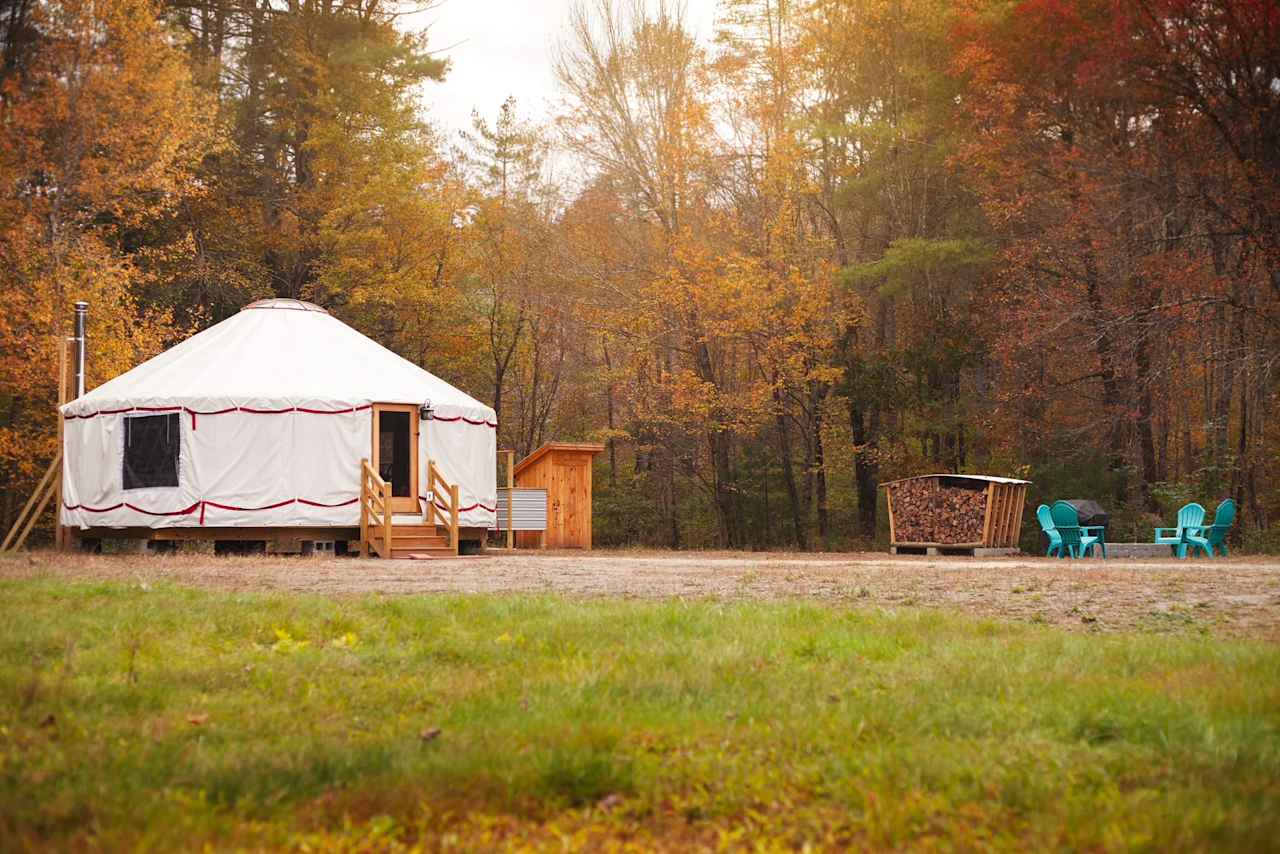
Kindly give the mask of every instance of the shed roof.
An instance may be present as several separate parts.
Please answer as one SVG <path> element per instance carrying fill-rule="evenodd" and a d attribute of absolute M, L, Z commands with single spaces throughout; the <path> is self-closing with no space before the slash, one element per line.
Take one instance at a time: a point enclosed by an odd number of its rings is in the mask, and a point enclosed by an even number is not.
<path fill-rule="evenodd" d="M 973 474 L 943 473 L 935 473 L 910 477 L 882 483 L 881 486 L 888 486 L 911 480 L 944 477 L 965 479 L 1002 484 L 1028 484 L 1032 482 L 1025 480 L 1005 477 Z"/>
<path fill-rule="evenodd" d="M 517 475 L 547 454 L 553 451 L 583 452 L 593 454 L 602 453 L 605 449 L 604 444 L 591 443 L 549 442 L 544 444 L 518 463 L 513 470 L 513 476 Z"/>

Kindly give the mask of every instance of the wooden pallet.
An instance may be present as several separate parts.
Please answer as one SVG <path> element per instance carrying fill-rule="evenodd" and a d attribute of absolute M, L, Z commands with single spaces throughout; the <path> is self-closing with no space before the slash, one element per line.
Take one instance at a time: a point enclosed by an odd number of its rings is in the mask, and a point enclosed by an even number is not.
<path fill-rule="evenodd" d="M 894 555 L 912 555 L 978 557 L 1015 556 L 1020 554 L 1020 549 L 1013 547 L 986 547 L 978 545 L 916 544 L 891 545 L 890 553 Z"/>

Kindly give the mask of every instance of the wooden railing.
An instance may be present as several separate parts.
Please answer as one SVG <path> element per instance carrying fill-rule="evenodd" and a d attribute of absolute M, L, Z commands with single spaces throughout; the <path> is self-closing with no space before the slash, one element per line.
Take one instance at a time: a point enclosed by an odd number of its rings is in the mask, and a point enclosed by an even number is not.
<path fill-rule="evenodd" d="M 391 484 L 381 478 L 366 459 L 361 460 L 360 529 L 360 557 L 368 557 L 370 549 L 381 557 L 388 558 L 392 556 L 393 521 Z M 427 488 L 429 497 L 425 522 L 448 529 L 448 545 L 457 553 L 459 541 L 459 490 L 457 484 L 448 484 L 433 462 L 428 462 Z"/>
<path fill-rule="evenodd" d="M 449 530 L 449 546 L 457 553 L 459 540 L 459 490 L 457 484 L 448 484 L 433 462 L 429 460 L 427 484 L 429 498 L 428 503 L 430 507 L 427 518 Z M 443 510 L 437 502 L 437 495 L 445 506 Z"/>
<path fill-rule="evenodd" d="M 378 555 L 385 558 L 391 558 L 392 544 L 393 513 L 391 507 L 391 485 L 382 479 L 370 464 L 368 459 L 361 459 L 360 533 L 360 557 L 368 557 L 370 545 Z M 380 540 L 370 540 L 370 529 L 374 526 L 380 526 Z"/>

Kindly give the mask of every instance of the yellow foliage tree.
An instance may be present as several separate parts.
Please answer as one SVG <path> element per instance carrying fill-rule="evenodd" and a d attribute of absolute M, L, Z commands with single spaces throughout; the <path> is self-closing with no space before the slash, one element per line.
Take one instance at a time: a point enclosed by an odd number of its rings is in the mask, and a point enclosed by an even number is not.
<path fill-rule="evenodd" d="M 24 6 L 23 43 L 17 44 L 0 86 L 0 280 L 0 515 L 6 524 L 38 471 L 54 453 L 58 341 L 66 335 L 72 300 L 91 302 L 91 384 L 111 377 L 159 350 L 175 334 L 170 318 L 162 312 L 140 312 L 135 291 L 147 278 L 146 260 L 129 251 L 129 235 L 198 190 L 189 170 L 214 139 L 208 103 L 193 88 L 180 46 L 149 0 L 98 3 L 87 0 L 60 0 Z M 181 238 L 170 251 L 184 251 Z"/>

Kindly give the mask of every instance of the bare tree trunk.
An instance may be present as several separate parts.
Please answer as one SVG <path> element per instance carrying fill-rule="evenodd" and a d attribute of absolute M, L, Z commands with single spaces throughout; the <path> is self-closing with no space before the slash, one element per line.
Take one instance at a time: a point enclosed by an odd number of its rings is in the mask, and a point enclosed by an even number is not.
<path fill-rule="evenodd" d="M 1154 419 L 1151 382 L 1150 356 L 1147 341 L 1139 340 L 1135 346 L 1136 379 L 1138 386 L 1138 412 L 1137 425 L 1142 473 L 1141 496 L 1144 507 L 1151 512 L 1158 509 L 1152 497 L 1151 486 L 1157 479 L 1155 444 L 1153 432 L 1153 423 Z"/>
<path fill-rule="evenodd" d="M 601 347 L 603 358 L 609 377 L 606 387 L 607 425 L 610 434 L 607 443 L 609 466 L 609 481 L 611 487 L 616 487 L 616 442 L 614 437 L 615 425 L 615 412 L 614 391 L 611 360 L 607 343 L 602 342 Z"/>
<path fill-rule="evenodd" d="M 827 392 L 820 388 L 815 391 L 813 402 L 812 428 L 813 468 L 817 513 L 818 535 L 824 549 L 829 549 L 831 544 L 828 499 L 828 492 L 822 431 L 823 425 L 822 400 Z"/>
<path fill-rule="evenodd" d="M 731 459 L 731 435 L 728 429 L 714 423 L 705 435 L 712 462 L 714 499 L 718 519 L 720 544 L 724 547 L 732 547 L 737 544 L 739 538 L 736 495 L 737 489 Z M 700 379 L 714 384 L 716 379 L 709 348 L 705 341 L 698 341 L 694 347 L 695 361 Z"/>
<path fill-rule="evenodd" d="M 877 527 L 878 463 L 875 458 L 879 416 L 876 410 L 866 411 L 855 402 L 850 400 L 849 411 L 852 439 L 855 447 L 854 466 L 855 481 L 858 504 L 858 532 L 866 540 L 874 539 Z"/>
<path fill-rule="evenodd" d="M 664 502 L 669 524 L 669 547 L 678 550 L 681 546 L 681 531 L 679 522 L 675 476 L 674 456 L 668 447 L 662 455 L 661 464 L 664 470 Z"/>
<path fill-rule="evenodd" d="M 1109 458 L 1108 467 L 1117 477 L 1114 498 L 1118 504 L 1127 499 L 1128 486 L 1126 474 L 1127 464 L 1125 449 L 1125 427 L 1120 386 L 1120 373 L 1111 332 L 1104 327 L 1095 335 L 1094 346 L 1100 365 L 1103 391 L 1102 408 L 1106 421 L 1107 439 L 1106 446 Z M 1102 288 L 1090 248 L 1086 248 L 1084 265 L 1086 269 L 1085 288 L 1089 310 L 1092 317 L 1108 317 L 1107 311 L 1102 298 Z"/>
<path fill-rule="evenodd" d="M 775 390 L 774 395 L 775 403 L 778 407 L 775 417 L 775 422 L 779 456 L 785 489 L 787 493 L 791 517 L 793 541 L 798 548 L 804 550 L 808 548 L 806 527 L 801 511 L 800 499 L 792 456 L 791 439 L 786 417 L 781 408 L 780 394 Z"/>
<path fill-rule="evenodd" d="M 802 423 L 800 432 L 803 444 L 803 465 L 801 485 L 800 511 L 807 530 L 810 526 L 814 501 L 815 481 L 813 434 L 810 425 Z M 812 541 L 806 536 L 805 548 L 809 549 L 813 547 Z"/>

